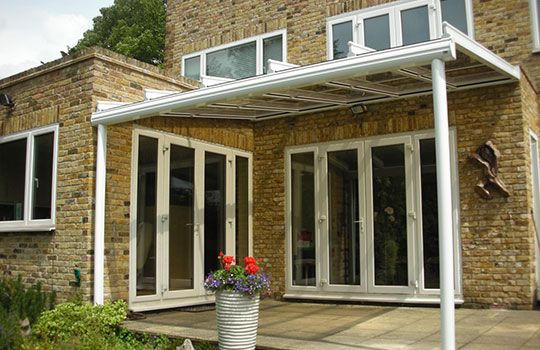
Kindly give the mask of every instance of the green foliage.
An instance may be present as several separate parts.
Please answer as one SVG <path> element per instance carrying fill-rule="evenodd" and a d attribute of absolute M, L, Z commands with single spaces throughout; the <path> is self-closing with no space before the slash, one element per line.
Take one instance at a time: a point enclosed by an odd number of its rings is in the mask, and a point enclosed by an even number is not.
<path fill-rule="evenodd" d="M 87 303 L 75 303 L 69 302 L 57 305 L 54 309 L 43 313 L 36 324 L 33 330 L 36 336 L 48 341 L 65 340 L 75 337 L 90 338 L 97 336 L 106 337 L 115 334 L 119 326 L 126 316 L 127 304 L 121 300 L 116 302 L 98 306 L 94 306 Z"/>
<path fill-rule="evenodd" d="M 0 278 L 0 349 L 19 349 L 24 340 L 22 334 L 21 321 L 28 319 L 29 324 L 33 325 L 36 321 L 39 315 L 45 310 L 51 309 L 55 303 L 55 292 L 49 293 L 43 291 L 39 282 L 27 289 L 22 282 L 22 277 L 19 275 L 16 279 L 5 277 Z"/>
<path fill-rule="evenodd" d="M 14 313 L 17 318 L 21 321 L 27 318 L 32 326 L 42 311 L 51 309 L 54 305 L 56 300 L 56 296 L 54 292 L 49 293 L 42 291 L 40 281 L 26 290 L 23 284 L 20 274 L 16 279 L 3 277 L 0 281 L 0 307 L 9 314 Z"/>
<path fill-rule="evenodd" d="M 0 349 L 19 349 L 23 341 L 23 338 L 21 334 L 21 329 L 20 322 L 18 318 L 14 312 L 9 312 L 3 308 L 0 308 Z"/>
<path fill-rule="evenodd" d="M 155 65 L 163 63 L 165 32 L 165 17 L 166 1 L 162 0 L 115 0 L 112 6 L 100 9 L 101 15 L 94 18 L 93 28 L 85 32 L 74 48 L 68 48 L 67 55 L 95 45 L 103 47 L 124 55 Z"/>

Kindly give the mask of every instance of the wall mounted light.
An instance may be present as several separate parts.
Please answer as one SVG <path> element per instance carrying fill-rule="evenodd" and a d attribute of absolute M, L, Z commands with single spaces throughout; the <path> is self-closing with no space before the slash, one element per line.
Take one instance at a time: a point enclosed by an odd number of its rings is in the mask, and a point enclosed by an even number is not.
<path fill-rule="evenodd" d="M 14 106 L 14 102 L 10 95 L 9 95 L 5 93 L 0 93 L 0 105 L 3 106 L 13 107 Z"/>
<path fill-rule="evenodd" d="M 367 106 L 363 104 L 358 104 L 350 107 L 351 112 L 355 115 L 363 114 L 364 113 L 368 111 Z"/>

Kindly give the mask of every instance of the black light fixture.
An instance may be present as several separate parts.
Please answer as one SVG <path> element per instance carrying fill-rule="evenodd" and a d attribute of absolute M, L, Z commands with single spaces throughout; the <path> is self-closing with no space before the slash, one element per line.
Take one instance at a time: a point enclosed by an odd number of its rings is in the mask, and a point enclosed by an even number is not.
<path fill-rule="evenodd" d="M 351 105 L 350 109 L 353 114 L 356 115 L 362 114 L 368 111 L 367 106 L 364 104 L 357 104 L 352 106 Z"/>
<path fill-rule="evenodd" d="M 5 93 L 0 93 L 0 105 L 3 106 L 13 107 L 14 106 L 14 102 L 10 95 Z"/>

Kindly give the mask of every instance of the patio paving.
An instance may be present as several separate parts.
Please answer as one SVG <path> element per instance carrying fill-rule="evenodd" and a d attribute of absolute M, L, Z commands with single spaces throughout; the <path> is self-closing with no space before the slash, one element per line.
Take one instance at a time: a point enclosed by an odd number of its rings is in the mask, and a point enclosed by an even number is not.
<path fill-rule="evenodd" d="M 289 349 L 293 350 L 324 349 L 440 349 L 440 324 L 438 308 L 379 306 L 293 302 L 264 300 L 261 304 L 257 342 L 257 349 Z M 540 349 L 540 311 L 477 310 L 471 309 L 456 309 L 456 348 L 466 350 L 487 349 L 491 350 Z M 196 307 L 187 309 L 144 313 L 145 319 L 124 322 L 125 327 L 134 331 L 217 342 L 215 311 L 209 307 Z"/>

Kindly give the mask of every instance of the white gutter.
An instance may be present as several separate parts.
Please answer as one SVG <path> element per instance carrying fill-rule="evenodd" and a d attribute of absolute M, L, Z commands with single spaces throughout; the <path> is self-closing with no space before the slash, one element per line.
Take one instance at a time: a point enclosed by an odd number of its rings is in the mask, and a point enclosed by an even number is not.
<path fill-rule="evenodd" d="M 92 125 L 104 124 L 110 125 L 157 115 L 163 113 L 201 106 L 239 97 L 267 93 L 281 89 L 292 88 L 362 74 L 371 74 L 395 70 L 401 68 L 429 64 L 434 59 L 440 59 L 444 61 L 456 59 L 456 50 L 454 40 L 450 38 L 443 38 L 428 42 L 369 53 L 363 55 L 331 61 L 290 69 L 280 72 L 252 77 L 218 85 L 131 104 L 94 113 L 92 117 Z"/>
<path fill-rule="evenodd" d="M 436 162 L 438 213 L 440 277 L 440 295 L 441 301 L 440 308 L 441 330 L 441 350 L 455 350 L 454 276 L 453 246 L 452 201 L 452 192 L 449 135 L 447 99 L 445 65 L 441 60 L 435 59 L 432 63 L 432 80 L 436 151 Z"/>
<path fill-rule="evenodd" d="M 107 125 L 98 125 L 97 134 L 96 169 L 96 182 L 95 205 L 95 230 L 94 234 L 95 238 L 94 253 L 94 305 L 103 305 L 104 297 L 104 250 L 105 206 L 106 171 L 107 130 Z"/>

